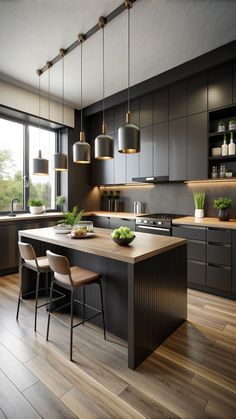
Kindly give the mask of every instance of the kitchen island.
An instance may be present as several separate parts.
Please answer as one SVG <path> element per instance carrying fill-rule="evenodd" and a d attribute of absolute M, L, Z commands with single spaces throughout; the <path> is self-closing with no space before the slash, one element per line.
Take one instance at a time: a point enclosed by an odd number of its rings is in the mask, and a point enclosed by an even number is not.
<path fill-rule="evenodd" d="M 56 234 L 52 228 L 31 229 L 18 232 L 20 240 L 31 243 L 35 246 L 37 253 L 43 255 L 47 249 L 63 254 L 68 257 L 71 265 L 77 265 L 101 273 L 103 277 L 104 302 L 106 329 L 110 332 L 128 341 L 128 367 L 134 369 L 149 355 L 187 318 L 187 256 L 186 239 L 154 235 L 136 232 L 136 238 L 132 244 L 126 247 L 120 246 L 114 243 L 111 238 L 111 230 L 96 228 L 94 237 L 86 239 L 72 239 L 66 235 Z M 100 302 L 96 287 L 90 285 L 90 290 L 86 291 L 86 303 L 99 307 Z"/>

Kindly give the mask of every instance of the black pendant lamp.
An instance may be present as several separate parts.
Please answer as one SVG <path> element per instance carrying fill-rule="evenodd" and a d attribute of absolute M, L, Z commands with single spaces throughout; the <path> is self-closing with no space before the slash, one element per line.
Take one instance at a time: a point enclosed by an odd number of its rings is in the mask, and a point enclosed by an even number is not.
<path fill-rule="evenodd" d="M 61 147 L 61 138 L 59 138 L 59 151 L 53 155 L 54 163 L 54 170 L 62 172 L 63 171 L 67 171 L 67 155 L 63 153 L 60 151 Z M 62 67 L 62 122 L 64 126 L 64 62 L 65 50 L 61 48 L 59 52 L 61 57 Z"/>
<path fill-rule="evenodd" d="M 128 13 L 128 111 L 126 114 L 126 124 L 118 129 L 118 152 L 128 154 L 136 153 L 140 152 L 140 128 L 135 125 L 131 123 L 130 100 L 129 94 L 130 84 L 130 10 L 134 4 L 129 0 L 125 0 L 125 5 L 127 9 Z"/>
<path fill-rule="evenodd" d="M 74 143 L 73 148 L 73 162 L 78 163 L 85 164 L 89 164 L 91 161 L 91 149 L 90 144 L 85 141 L 85 133 L 83 130 L 83 120 L 82 111 L 83 107 L 82 100 L 83 99 L 82 94 L 82 47 L 83 43 L 86 39 L 84 34 L 79 34 L 78 38 L 81 46 L 81 125 L 80 138 L 78 142 Z"/>
<path fill-rule="evenodd" d="M 102 35 L 103 57 L 103 117 L 102 130 L 102 134 L 96 137 L 95 142 L 95 158 L 101 160 L 106 160 L 114 158 L 114 145 L 113 138 L 110 136 L 106 134 L 105 114 L 104 105 L 105 90 L 104 63 L 104 29 L 106 22 L 105 18 L 100 16 L 99 21 L 99 26 L 102 30 Z"/>
<path fill-rule="evenodd" d="M 43 158 L 42 157 L 42 153 L 40 147 L 40 146 L 39 146 L 38 157 L 33 159 L 33 175 L 48 175 L 48 160 Z M 37 72 L 39 79 L 38 95 L 39 97 L 39 111 L 38 109 L 39 117 L 39 122 L 38 126 L 39 132 L 39 145 L 40 145 L 40 136 L 41 116 L 41 94 L 40 77 L 42 73 L 42 70 L 37 70 Z"/>

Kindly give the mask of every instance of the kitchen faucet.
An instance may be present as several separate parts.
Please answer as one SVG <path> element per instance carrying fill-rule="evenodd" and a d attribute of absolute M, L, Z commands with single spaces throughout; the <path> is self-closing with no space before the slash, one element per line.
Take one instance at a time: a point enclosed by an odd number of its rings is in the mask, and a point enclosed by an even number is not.
<path fill-rule="evenodd" d="M 17 198 L 13 198 L 11 202 L 11 213 L 8 214 L 10 215 L 8 216 L 13 217 L 17 215 L 13 212 L 13 206 L 14 202 L 16 202 L 20 203 L 20 200 Z"/>

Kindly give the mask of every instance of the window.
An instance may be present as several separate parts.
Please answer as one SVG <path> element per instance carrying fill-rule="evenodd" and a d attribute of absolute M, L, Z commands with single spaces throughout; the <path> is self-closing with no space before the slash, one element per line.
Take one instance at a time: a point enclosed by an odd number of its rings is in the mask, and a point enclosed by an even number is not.
<path fill-rule="evenodd" d="M 11 208 L 11 202 L 13 198 L 18 198 L 20 202 L 13 209 L 22 211 L 27 209 L 27 202 L 29 198 L 35 198 L 42 199 L 46 209 L 56 209 L 55 199 L 57 192 L 57 175 L 52 168 L 52 155 L 56 152 L 57 142 L 57 132 L 52 130 L 40 129 L 25 123 L 20 123 L 0 118 L 0 212 L 8 212 Z M 37 157 L 39 148 L 42 150 L 42 156 L 49 160 L 49 176 L 32 176 L 33 162 L 33 158 Z M 23 180 L 29 179 L 29 183 Z"/>

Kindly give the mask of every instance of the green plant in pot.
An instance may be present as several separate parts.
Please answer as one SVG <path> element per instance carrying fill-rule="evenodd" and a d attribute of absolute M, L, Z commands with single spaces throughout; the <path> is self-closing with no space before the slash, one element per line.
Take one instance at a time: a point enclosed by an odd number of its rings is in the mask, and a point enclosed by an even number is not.
<path fill-rule="evenodd" d="M 218 122 L 217 129 L 218 132 L 224 132 L 225 130 L 225 125 L 224 120 L 223 122 L 222 120 Z"/>
<path fill-rule="evenodd" d="M 213 203 L 213 207 L 219 209 L 218 218 L 222 221 L 228 221 L 230 217 L 229 218 L 229 214 L 228 209 L 232 206 L 232 202 L 233 202 L 231 198 L 223 197 L 218 197 L 220 198 L 216 198 Z"/>
<path fill-rule="evenodd" d="M 32 198 L 28 200 L 28 204 L 29 208 L 31 214 L 39 214 L 44 212 L 45 210 L 45 206 L 44 208 L 43 201 L 40 199 L 34 199 Z"/>
<path fill-rule="evenodd" d="M 204 208 L 206 193 L 202 191 L 197 191 L 193 192 L 194 201 L 195 205 L 195 218 L 203 218 L 204 216 Z"/>
<path fill-rule="evenodd" d="M 229 130 L 235 130 L 236 128 L 236 120 L 232 119 L 229 121 Z"/>
<path fill-rule="evenodd" d="M 79 211 L 78 208 L 78 206 L 74 206 L 72 210 L 73 211 L 68 211 L 63 213 L 64 217 L 61 221 L 60 219 L 57 224 L 62 225 L 62 224 L 67 225 L 72 227 L 79 222 L 82 218 L 82 217 L 84 210 Z"/>

